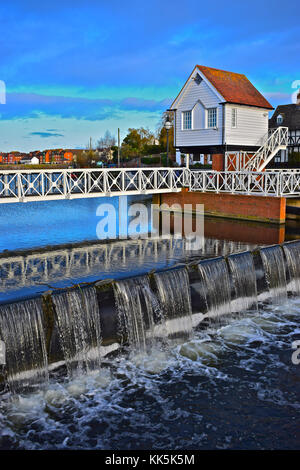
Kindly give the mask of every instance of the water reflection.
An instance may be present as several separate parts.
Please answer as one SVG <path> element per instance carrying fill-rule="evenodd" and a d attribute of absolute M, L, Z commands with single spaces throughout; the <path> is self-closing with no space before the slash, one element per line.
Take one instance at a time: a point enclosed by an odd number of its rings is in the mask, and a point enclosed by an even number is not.
<path fill-rule="evenodd" d="M 45 291 L 54 287 L 61 287 L 82 282 L 89 282 L 99 279 L 113 278 L 117 279 L 140 274 L 148 272 L 152 269 L 169 267 L 179 262 L 186 262 L 196 259 L 221 255 L 225 255 L 234 252 L 252 249 L 252 245 L 224 240 L 210 239 L 205 239 L 202 249 L 195 252 L 188 249 L 188 242 L 184 239 L 178 239 L 171 237 L 167 239 L 144 239 L 115 241 L 108 243 L 101 242 L 80 244 L 74 247 L 67 246 L 19 253 L 1 254 L 0 259 L 0 301 L 5 301 L 13 298 L 26 296 L 32 294 Z"/>

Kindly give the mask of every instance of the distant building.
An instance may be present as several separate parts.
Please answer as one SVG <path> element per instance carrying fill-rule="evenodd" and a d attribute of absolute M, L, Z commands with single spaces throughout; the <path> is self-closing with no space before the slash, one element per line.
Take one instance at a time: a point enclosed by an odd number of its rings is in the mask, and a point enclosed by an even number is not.
<path fill-rule="evenodd" d="M 39 158 L 37 156 L 33 156 L 30 160 L 30 164 L 34 165 L 38 165 L 40 162 Z"/>
<path fill-rule="evenodd" d="M 1 155 L 0 158 L 0 163 L 5 164 L 16 164 L 20 162 L 24 156 L 25 155 L 18 152 L 14 153 L 6 153 Z"/>
<path fill-rule="evenodd" d="M 287 150 L 282 150 L 275 158 L 275 162 L 287 162 L 290 154 L 294 152 L 300 152 L 300 90 L 299 90 L 296 104 L 279 105 L 276 109 L 273 115 L 269 121 L 269 125 L 270 129 L 272 129 L 280 126 L 284 126 L 289 128 L 289 137 Z"/>
<path fill-rule="evenodd" d="M 110 147 L 106 148 L 97 148 L 99 159 L 102 160 L 106 161 L 105 160 L 109 161 L 113 160 L 113 158 L 114 150 Z"/>
<path fill-rule="evenodd" d="M 192 155 L 199 161 L 201 155 L 213 155 L 213 166 L 224 166 L 224 152 L 255 151 L 263 144 L 268 131 L 269 111 L 274 109 L 270 104 L 243 74 L 234 73 L 204 66 L 197 65 L 194 69 L 176 98 L 172 104 L 171 109 L 174 113 L 174 147 L 182 153 Z"/>

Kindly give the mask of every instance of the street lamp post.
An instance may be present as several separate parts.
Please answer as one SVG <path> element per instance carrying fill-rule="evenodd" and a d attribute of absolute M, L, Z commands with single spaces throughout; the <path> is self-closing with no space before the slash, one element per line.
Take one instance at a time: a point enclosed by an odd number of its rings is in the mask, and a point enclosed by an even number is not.
<path fill-rule="evenodd" d="M 168 116 L 165 122 L 165 126 L 164 126 L 166 130 L 167 134 L 167 168 L 169 165 L 169 154 L 168 156 L 169 152 L 169 131 L 171 127 L 171 123 L 169 119 L 169 116 Z"/>

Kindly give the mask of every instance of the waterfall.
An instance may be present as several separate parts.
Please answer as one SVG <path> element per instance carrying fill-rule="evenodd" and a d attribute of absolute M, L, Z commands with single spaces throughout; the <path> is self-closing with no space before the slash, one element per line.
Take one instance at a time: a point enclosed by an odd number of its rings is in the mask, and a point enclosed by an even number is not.
<path fill-rule="evenodd" d="M 7 378 L 11 391 L 16 392 L 24 391 L 34 384 L 42 383 L 48 381 L 48 365 L 45 338 L 42 317 L 42 304 L 40 299 L 35 299 L 16 303 L 0 307 L 0 338 L 4 341 L 6 348 L 6 364 Z"/>
<path fill-rule="evenodd" d="M 255 268 L 252 253 L 248 252 L 228 256 L 228 261 L 234 286 L 236 302 L 232 302 L 232 310 L 240 312 L 241 311 L 247 310 L 254 306 L 257 310 L 257 288 Z"/>
<path fill-rule="evenodd" d="M 141 276 L 133 279 L 122 280 L 115 283 L 114 289 L 122 336 L 127 335 L 129 344 L 141 350 L 146 350 L 147 342 L 147 338 L 153 339 L 154 319 L 154 312 L 160 308 L 157 301 L 151 290 L 148 276 Z"/>
<path fill-rule="evenodd" d="M 283 245 L 284 252 L 286 257 L 287 263 L 290 279 L 290 285 L 291 291 L 297 294 L 300 294 L 300 242 L 291 242 Z"/>
<path fill-rule="evenodd" d="M 53 295 L 53 300 L 55 307 L 58 328 L 61 345 L 66 363 L 69 376 L 73 376 L 100 367 L 101 363 L 101 357 L 100 353 L 101 339 L 100 316 L 96 291 L 94 287 L 88 287 L 80 289 L 73 290 Z"/>
<path fill-rule="evenodd" d="M 231 313 L 231 294 L 229 274 L 226 262 L 224 258 L 218 258 L 216 259 L 210 260 L 198 263 L 198 266 L 200 277 L 203 283 L 203 289 L 209 317 L 218 317 L 223 314 Z"/>
<path fill-rule="evenodd" d="M 275 302 L 287 299 L 287 292 L 286 275 L 284 257 L 282 248 L 278 245 L 272 246 L 260 249 L 260 253 L 265 271 L 266 279 L 269 291 L 271 295 Z"/>
<path fill-rule="evenodd" d="M 154 274 L 155 281 L 157 287 L 158 297 L 162 310 L 168 335 L 175 335 L 175 333 L 179 331 L 183 334 L 189 335 L 192 330 L 192 316 L 191 297 L 188 272 L 187 272 L 186 268 L 181 268 Z"/>

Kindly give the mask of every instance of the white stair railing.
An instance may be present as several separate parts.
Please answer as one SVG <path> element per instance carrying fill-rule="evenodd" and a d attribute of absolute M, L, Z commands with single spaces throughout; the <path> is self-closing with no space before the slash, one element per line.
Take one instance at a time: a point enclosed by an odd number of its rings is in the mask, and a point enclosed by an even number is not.
<path fill-rule="evenodd" d="M 275 131 L 271 133 L 266 141 L 262 147 L 249 159 L 245 161 L 243 170 L 248 171 L 262 171 L 266 166 L 278 152 L 278 151 L 286 149 L 288 142 L 288 127 L 278 127 Z"/>
<path fill-rule="evenodd" d="M 226 151 L 226 169 L 230 168 L 234 171 L 263 171 L 266 166 L 280 150 L 285 150 L 288 144 L 288 127 L 279 127 L 274 130 L 270 130 L 266 137 L 267 137 L 265 143 L 252 155 L 245 151 L 241 151 L 235 154 Z"/>

